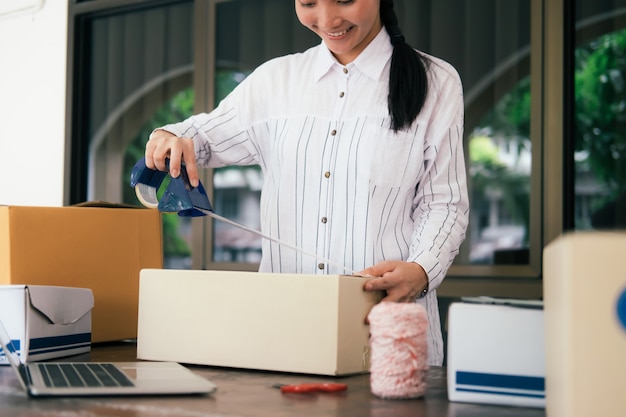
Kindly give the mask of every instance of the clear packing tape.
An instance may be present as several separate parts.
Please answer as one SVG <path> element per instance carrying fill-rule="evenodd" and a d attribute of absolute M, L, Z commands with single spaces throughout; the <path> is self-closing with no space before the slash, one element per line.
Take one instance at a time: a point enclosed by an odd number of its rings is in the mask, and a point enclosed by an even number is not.
<path fill-rule="evenodd" d="M 354 271 L 347 267 L 331 260 L 306 251 L 300 248 L 265 234 L 259 231 L 226 218 L 215 213 L 201 181 L 196 188 L 191 185 L 185 166 L 181 165 L 181 173 L 177 178 L 172 177 L 160 200 L 157 194 L 162 183 L 169 174 L 165 172 L 151 169 L 146 166 L 144 157 L 134 165 L 131 173 L 130 184 L 134 189 L 138 199 L 143 205 L 149 208 L 155 208 L 164 213 L 176 213 L 182 217 L 191 217 L 208 216 L 259 236 L 263 238 L 340 269 L 349 275 L 356 275 Z"/>

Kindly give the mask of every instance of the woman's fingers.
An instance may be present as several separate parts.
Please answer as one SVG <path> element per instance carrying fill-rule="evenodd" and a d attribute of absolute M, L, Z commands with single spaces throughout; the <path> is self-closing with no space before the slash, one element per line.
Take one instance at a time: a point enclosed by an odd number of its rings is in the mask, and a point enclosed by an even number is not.
<path fill-rule="evenodd" d="M 169 132 L 162 130 L 157 130 L 152 133 L 149 140 L 146 145 L 145 154 L 145 160 L 147 168 L 156 169 L 163 171 L 169 171 L 170 175 L 175 178 L 179 176 L 181 171 L 181 165 L 184 161 L 188 173 L 191 185 L 195 187 L 198 185 L 198 172 L 195 158 L 193 141 L 189 138 L 180 138 Z"/>

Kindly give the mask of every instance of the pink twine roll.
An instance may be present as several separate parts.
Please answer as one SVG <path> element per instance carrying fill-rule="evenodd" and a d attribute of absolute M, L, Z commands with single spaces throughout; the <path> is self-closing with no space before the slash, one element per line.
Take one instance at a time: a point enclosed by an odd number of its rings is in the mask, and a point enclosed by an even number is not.
<path fill-rule="evenodd" d="M 426 332 L 428 325 L 428 319 L 425 309 L 420 304 L 406 303 L 383 302 L 374 306 L 368 316 L 370 327 L 370 384 L 372 393 L 379 397 L 387 399 L 398 399 L 415 398 L 423 396 L 426 390 L 425 376 L 428 369 L 427 360 L 427 348 Z"/>

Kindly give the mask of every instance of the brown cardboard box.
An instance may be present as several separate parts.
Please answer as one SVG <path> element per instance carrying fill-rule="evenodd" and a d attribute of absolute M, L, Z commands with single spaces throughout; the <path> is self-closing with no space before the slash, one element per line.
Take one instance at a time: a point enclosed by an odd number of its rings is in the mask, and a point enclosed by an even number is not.
<path fill-rule="evenodd" d="M 46 285 L 88 288 L 93 291 L 95 303 L 92 313 L 92 341 L 97 342 L 136 338 L 139 282 L 139 273 L 142 268 L 161 268 L 163 263 L 160 213 L 156 210 L 113 207 L 49 207 L 1 206 L 0 211 L 0 284 Z"/>
<path fill-rule="evenodd" d="M 232 271 L 176 270 L 146 269 L 141 271 L 140 286 L 138 335 L 138 359 L 173 361 L 195 364 L 264 370 L 326 375 L 343 375 L 369 372 L 369 328 L 364 321 L 370 309 L 380 298 L 380 294 L 363 292 L 364 278 L 351 276 L 261 273 Z"/>

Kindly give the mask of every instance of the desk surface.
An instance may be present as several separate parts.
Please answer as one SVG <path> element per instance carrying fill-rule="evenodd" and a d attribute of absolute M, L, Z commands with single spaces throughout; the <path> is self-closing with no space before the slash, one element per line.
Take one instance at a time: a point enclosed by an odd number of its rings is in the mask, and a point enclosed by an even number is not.
<path fill-rule="evenodd" d="M 269 372 L 238 370 L 200 366 L 189 366 L 193 371 L 210 380 L 218 386 L 218 391 L 209 396 L 169 397 L 148 397 L 33 399 L 27 397 L 9 366 L 0 366 L 0 416 L 5 417 L 31 416 L 62 417 L 260 417 L 266 416 L 279 417 L 339 416 L 344 417 L 418 417 L 422 416 L 451 417 L 545 417 L 545 411 L 541 409 L 455 403 L 447 401 L 445 368 L 431 368 L 427 376 L 428 390 L 424 398 L 409 400 L 383 400 L 371 394 L 369 384 L 369 374 L 339 378 L 317 377 Z M 94 345 L 90 354 L 73 357 L 72 360 L 100 361 L 133 361 L 136 356 L 136 344 L 129 342 Z M 337 380 L 348 384 L 348 391 L 340 393 L 284 394 L 272 386 L 277 383 L 292 383 Z"/>

